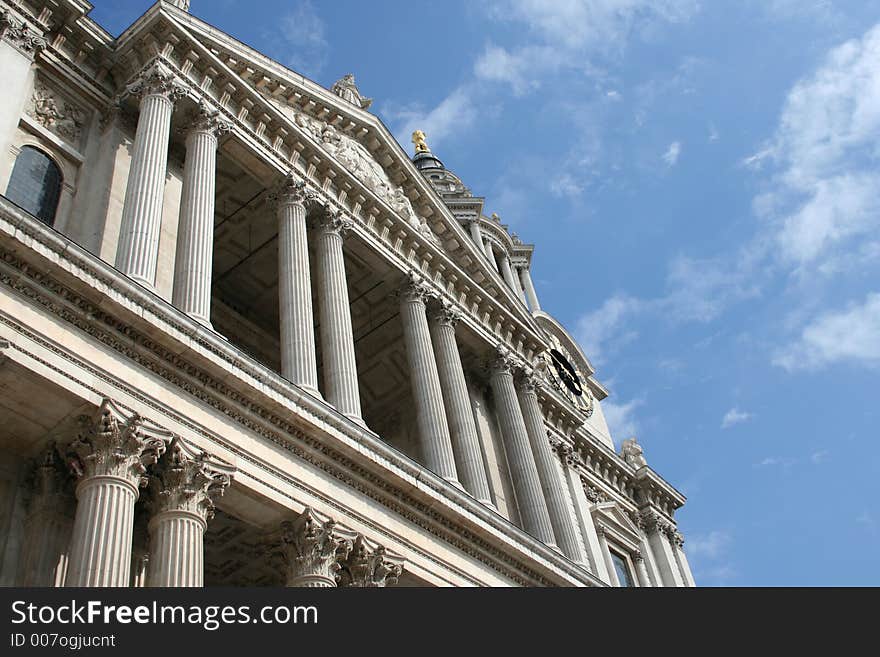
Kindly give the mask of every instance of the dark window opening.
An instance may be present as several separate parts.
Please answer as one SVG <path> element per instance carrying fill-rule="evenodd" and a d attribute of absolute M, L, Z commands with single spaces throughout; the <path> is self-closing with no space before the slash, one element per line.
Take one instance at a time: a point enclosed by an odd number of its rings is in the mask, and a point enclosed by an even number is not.
<path fill-rule="evenodd" d="M 62 176 L 59 168 L 52 159 L 36 148 L 24 146 L 16 159 L 6 193 L 8 199 L 50 226 L 54 224 L 55 216 L 62 186 Z"/>

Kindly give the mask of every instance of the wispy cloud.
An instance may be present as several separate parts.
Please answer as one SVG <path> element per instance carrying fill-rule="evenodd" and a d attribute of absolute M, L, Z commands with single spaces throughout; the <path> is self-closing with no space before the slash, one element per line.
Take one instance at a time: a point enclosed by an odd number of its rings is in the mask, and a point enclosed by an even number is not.
<path fill-rule="evenodd" d="M 677 140 L 671 143 L 662 157 L 663 161 L 670 167 L 674 166 L 677 162 L 681 153 L 681 144 Z"/>
<path fill-rule="evenodd" d="M 643 301 L 623 294 L 618 294 L 609 298 L 597 309 L 584 315 L 577 321 L 576 330 L 577 337 L 587 356 L 598 363 L 602 360 L 604 353 L 609 346 L 618 347 L 638 335 L 632 330 L 622 326 L 623 323 L 644 310 L 645 305 Z"/>
<path fill-rule="evenodd" d="M 273 42 L 280 40 L 281 57 L 284 63 L 292 69 L 306 76 L 315 77 L 321 72 L 326 63 L 329 47 L 325 34 L 325 25 L 316 10 L 311 0 L 298 0 L 278 19 L 278 31 L 272 35 Z"/>
<path fill-rule="evenodd" d="M 711 559 L 715 559 L 723 555 L 729 547 L 731 543 L 731 536 L 729 532 L 720 530 L 713 530 L 706 534 L 697 534 L 687 539 L 687 549 L 688 555 L 692 558 L 698 558 L 705 557 Z"/>
<path fill-rule="evenodd" d="M 726 429 L 738 424 L 746 422 L 753 418 L 752 414 L 738 409 L 735 407 L 727 411 L 723 417 L 721 423 L 721 429 Z"/>
<path fill-rule="evenodd" d="M 628 438 L 637 434 L 639 425 L 635 415 L 636 409 L 643 404 L 643 399 L 637 398 L 624 403 L 618 404 L 606 399 L 602 404 L 602 410 L 610 431 L 612 437 L 616 444 L 620 444 L 622 440 Z"/>
<path fill-rule="evenodd" d="M 825 313 L 808 323 L 795 342 L 777 353 L 773 362 L 788 370 L 816 370 L 837 362 L 849 362 L 868 367 L 880 367 L 880 292 L 867 295 L 864 303 L 853 305 L 842 311 Z"/>
<path fill-rule="evenodd" d="M 722 586 L 730 584 L 737 577 L 737 571 L 729 555 L 733 543 L 731 533 L 725 530 L 712 530 L 704 534 L 695 534 L 687 538 L 685 547 L 697 584 L 707 586 Z"/>
<path fill-rule="evenodd" d="M 428 142 L 433 150 L 451 135 L 468 128 L 478 116 L 477 101 L 470 86 L 464 85 L 455 89 L 430 110 L 420 105 L 401 108 L 383 107 L 383 113 L 391 118 L 397 127 L 396 136 L 399 142 L 405 145 L 409 143 L 411 133 L 417 129 L 424 131 Z"/>

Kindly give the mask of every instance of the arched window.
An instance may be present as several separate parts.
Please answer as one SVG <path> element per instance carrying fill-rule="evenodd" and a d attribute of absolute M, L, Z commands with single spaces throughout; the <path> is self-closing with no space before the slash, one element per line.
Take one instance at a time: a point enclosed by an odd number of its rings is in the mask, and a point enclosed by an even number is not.
<path fill-rule="evenodd" d="M 48 225 L 53 225 L 62 185 L 62 175 L 58 166 L 45 153 L 31 146 L 24 146 L 16 159 L 6 193 L 7 198 L 14 203 L 32 214 Z"/>

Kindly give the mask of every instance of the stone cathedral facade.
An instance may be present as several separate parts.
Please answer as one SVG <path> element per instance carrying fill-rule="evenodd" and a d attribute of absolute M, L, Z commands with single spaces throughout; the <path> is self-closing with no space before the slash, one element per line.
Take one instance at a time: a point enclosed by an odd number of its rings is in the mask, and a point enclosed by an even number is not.
<path fill-rule="evenodd" d="M 541 308 L 530 271 L 534 248 L 513 235 L 430 149 L 423 133 L 413 133 L 414 156 L 408 155 L 369 108 L 350 75 L 327 90 L 193 16 L 186 1 L 157 2 L 116 39 L 90 18 L 87 0 L 0 0 L 0 296 L 0 583 L 9 586 L 694 586 L 674 514 L 686 500 L 647 463 L 634 438 L 616 451 L 601 409 L 605 391 L 586 356 L 564 327 Z"/>

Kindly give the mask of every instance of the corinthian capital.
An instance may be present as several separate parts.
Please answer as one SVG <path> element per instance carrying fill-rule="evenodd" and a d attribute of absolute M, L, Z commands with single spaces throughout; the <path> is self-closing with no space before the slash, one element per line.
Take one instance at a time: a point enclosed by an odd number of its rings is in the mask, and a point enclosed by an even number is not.
<path fill-rule="evenodd" d="M 163 96 L 172 101 L 186 94 L 186 88 L 171 69 L 165 64 L 158 60 L 140 72 L 134 80 L 126 86 L 126 92 L 131 95 L 141 97 L 149 95 L 158 95 Z"/>
<path fill-rule="evenodd" d="M 426 281 L 417 273 L 411 271 L 406 274 L 403 282 L 397 292 L 397 294 L 402 301 L 409 302 L 417 302 L 426 303 L 432 296 L 432 290 Z"/>
<path fill-rule="evenodd" d="M 214 503 L 215 499 L 223 495 L 230 484 L 235 470 L 231 466 L 211 459 L 207 453 L 193 450 L 176 437 L 158 462 L 150 479 L 150 484 L 153 495 L 153 510 L 155 514 L 171 511 L 186 511 L 197 515 L 206 522 L 213 517 L 215 508 Z"/>
<path fill-rule="evenodd" d="M 351 542 L 335 534 L 335 524 L 334 520 L 321 521 L 308 506 L 296 520 L 283 522 L 281 534 L 281 550 L 288 569 L 288 585 L 298 585 L 303 578 L 321 578 L 333 583 L 340 568 L 339 561 L 347 558 L 352 547 Z"/>
<path fill-rule="evenodd" d="M 112 476 L 124 479 L 134 486 L 146 485 L 146 467 L 155 463 L 166 449 L 166 438 L 149 435 L 143 429 L 143 420 L 137 413 L 125 418 L 110 400 L 104 399 L 95 417 L 80 416 L 81 433 L 70 445 L 69 465 L 78 478 L 85 479 L 97 476 Z"/>
<path fill-rule="evenodd" d="M 490 356 L 488 363 L 489 369 L 492 374 L 512 374 L 519 369 L 520 364 L 507 348 L 502 345 L 498 345 Z"/>
<path fill-rule="evenodd" d="M 343 561 L 337 580 L 340 586 L 357 587 L 384 587 L 395 584 L 398 580 L 403 570 L 402 559 L 392 559 L 383 546 L 377 546 L 373 551 L 369 548 L 362 535 L 358 535 L 347 558 Z"/>
<path fill-rule="evenodd" d="M 433 322 L 442 326 L 446 326 L 454 328 L 461 318 L 461 314 L 447 303 L 439 300 L 428 308 L 428 316 Z"/>
<path fill-rule="evenodd" d="M 333 234 L 342 235 L 350 229 L 352 225 L 352 221 L 340 212 L 332 208 L 327 207 L 316 217 L 315 224 L 319 231 L 326 234 L 328 233 Z"/>
<path fill-rule="evenodd" d="M 303 180 L 298 177 L 291 171 L 285 177 L 282 182 L 273 188 L 268 197 L 269 202 L 278 206 L 282 206 L 292 204 L 296 204 L 305 206 L 316 202 L 318 198 L 317 192 Z"/>
<path fill-rule="evenodd" d="M 231 131 L 233 126 L 230 122 L 226 121 L 220 111 L 202 100 L 197 108 L 188 115 L 188 125 L 183 129 L 186 133 L 193 132 L 207 132 L 212 134 L 225 133 Z"/>

